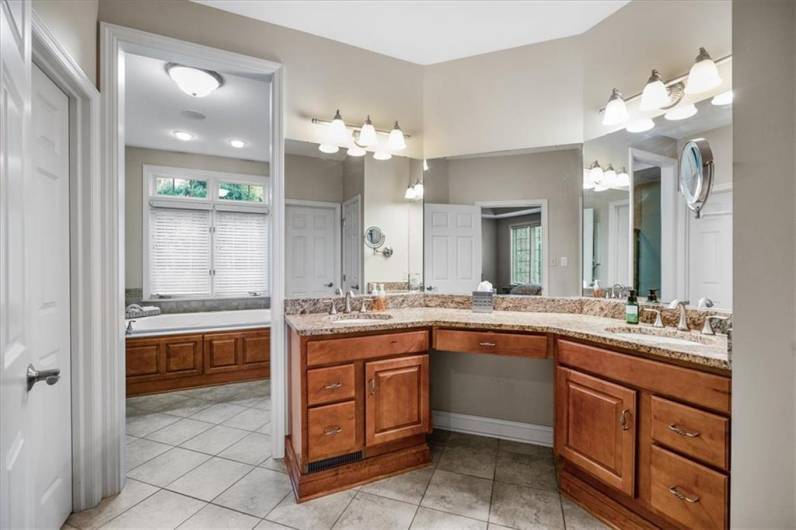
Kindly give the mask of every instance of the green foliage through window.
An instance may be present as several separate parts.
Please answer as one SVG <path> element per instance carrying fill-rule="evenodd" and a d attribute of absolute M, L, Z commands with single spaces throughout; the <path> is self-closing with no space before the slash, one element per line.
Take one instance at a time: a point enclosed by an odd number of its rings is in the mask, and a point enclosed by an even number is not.
<path fill-rule="evenodd" d="M 207 198 L 207 181 L 167 177 L 157 177 L 156 182 L 156 194 L 163 196 L 173 196 L 197 198 Z"/>
<path fill-rule="evenodd" d="M 219 199 L 235 201 L 260 202 L 264 202 L 264 186 L 251 184 L 225 183 L 219 183 L 219 189 L 218 191 Z"/>
<path fill-rule="evenodd" d="M 542 231 L 540 225 L 520 225 L 511 227 L 511 284 L 529 284 L 542 285 Z"/>

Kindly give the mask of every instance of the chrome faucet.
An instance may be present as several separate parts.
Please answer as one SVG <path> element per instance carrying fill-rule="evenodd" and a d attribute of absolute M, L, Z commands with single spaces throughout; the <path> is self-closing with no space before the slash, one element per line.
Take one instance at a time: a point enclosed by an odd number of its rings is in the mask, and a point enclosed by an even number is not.
<path fill-rule="evenodd" d="M 728 316 L 714 315 L 708 315 L 705 319 L 702 331 L 700 332 L 704 335 L 714 335 L 716 334 L 711 324 L 712 321 L 723 321 L 728 320 Z"/>
<path fill-rule="evenodd" d="M 340 296 L 342 295 L 342 291 L 339 287 L 335 289 L 335 297 L 330 298 L 330 306 L 329 315 L 333 315 L 337 314 L 336 301 L 336 296 Z"/>
<path fill-rule="evenodd" d="M 699 299 L 697 307 L 700 309 L 709 308 L 713 307 L 714 303 L 710 298 L 706 297 L 703 297 Z"/>
<path fill-rule="evenodd" d="M 667 308 L 671 309 L 679 309 L 679 320 L 677 325 L 677 329 L 681 331 L 690 331 L 688 327 L 687 314 L 686 306 L 691 302 L 686 300 L 682 301 L 674 298 Z"/>
<path fill-rule="evenodd" d="M 135 320 L 128 320 L 125 332 L 126 335 L 131 335 L 133 332 L 133 323 L 137 321 Z"/>
<path fill-rule="evenodd" d="M 352 311 L 351 302 L 355 295 L 352 289 L 350 289 L 346 292 L 345 299 L 345 307 L 344 312 L 347 313 L 351 313 Z"/>
<path fill-rule="evenodd" d="M 645 312 L 654 313 L 656 316 L 653 326 L 653 327 L 658 328 L 662 328 L 664 327 L 661 316 L 661 311 L 657 309 L 647 308 L 643 308 L 641 309 Z"/>

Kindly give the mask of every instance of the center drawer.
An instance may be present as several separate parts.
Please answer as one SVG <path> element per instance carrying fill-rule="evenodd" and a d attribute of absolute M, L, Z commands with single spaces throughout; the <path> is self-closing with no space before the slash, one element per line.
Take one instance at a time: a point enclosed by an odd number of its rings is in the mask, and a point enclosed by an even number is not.
<path fill-rule="evenodd" d="M 357 451 L 356 420 L 356 411 L 355 400 L 341 403 L 316 407 L 307 410 L 308 436 L 307 442 L 309 462 L 316 461 L 335 456 L 351 453 Z"/>
<path fill-rule="evenodd" d="M 434 330 L 434 349 L 444 351 L 471 353 L 482 353 L 511 356 L 518 356 L 536 358 L 543 358 L 548 356 L 547 339 L 546 335 L 532 335 L 512 333 L 471 331 L 444 329 Z"/>

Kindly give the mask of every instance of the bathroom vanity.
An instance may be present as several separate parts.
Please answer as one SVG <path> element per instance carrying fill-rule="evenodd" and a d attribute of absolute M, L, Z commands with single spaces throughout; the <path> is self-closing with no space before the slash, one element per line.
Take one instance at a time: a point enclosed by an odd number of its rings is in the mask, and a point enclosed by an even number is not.
<path fill-rule="evenodd" d="M 425 435 L 431 431 L 428 373 L 434 350 L 555 360 L 555 405 L 554 450 L 557 457 L 561 490 L 597 516 L 621 528 L 727 528 L 729 492 L 730 370 L 726 354 L 721 354 L 722 338 L 700 339 L 698 333 L 685 334 L 694 344 L 650 340 L 650 336 L 631 332 L 614 319 L 578 313 L 545 313 L 510 311 L 481 314 L 462 309 L 421 307 L 388 310 L 389 318 L 352 318 L 344 325 L 325 313 L 288 316 L 290 331 L 290 434 L 286 439 L 288 469 L 299 502 L 428 464 L 431 458 Z"/>

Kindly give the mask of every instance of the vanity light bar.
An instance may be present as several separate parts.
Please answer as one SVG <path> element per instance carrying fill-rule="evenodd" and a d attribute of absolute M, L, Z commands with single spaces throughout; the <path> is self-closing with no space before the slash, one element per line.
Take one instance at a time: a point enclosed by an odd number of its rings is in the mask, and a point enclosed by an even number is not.
<path fill-rule="evenodd" d="M 314 117 L 310 120 L 314 124 L 331 124 L 333 121 Z M 344 123 L 346 127 L 354 130 L 355 131 L 361 131 L 362 125 L 352 125 L 348 123 Z M 375 128 L 375 130 L 377 133 L 389 136 L 391 130 L 387 130 Z M 403 134 L 404 138 L 411 138 L 411 135 L 404 132 Z"/>

